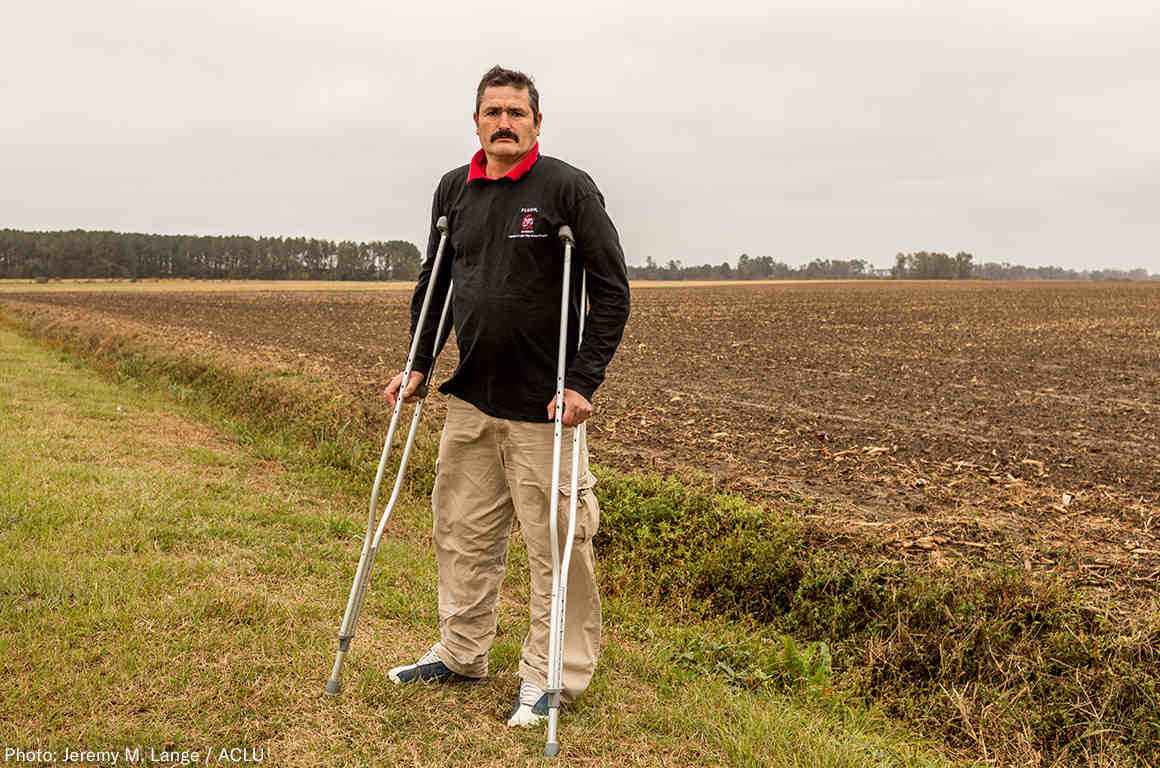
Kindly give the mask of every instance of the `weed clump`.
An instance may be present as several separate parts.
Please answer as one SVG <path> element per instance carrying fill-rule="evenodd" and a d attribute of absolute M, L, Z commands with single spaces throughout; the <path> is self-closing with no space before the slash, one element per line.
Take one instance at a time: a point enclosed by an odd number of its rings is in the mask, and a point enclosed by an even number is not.
<path fill-rule="evenodd" d="M 765 510 L 736 497 L 716 492 L 707 477 L 664 478 L 603 473 L 598 488 L 603 513 L 596 545 L 623 587 L 679 611 L 759 621 L 787 638 L 782 654 L 725 641 L 713 649 L 702 645 L 684 649 L 674 660 L 703 670 L 711 665 L 735 683 L 826 686 L 831 664 L 845 687 L 857 695 L 875 699 L 890 713 L 942 734 L 950 743 L 979 750 L 1078 759 L 1095 745 L 1097 754 L 1119 755 L 1125 760 L 1160 755 L 1160 613 L 1154 611 L 1132 630 L 1116 626 L 1106 614 L 1079 602 L 1063 583 L 1035 580 L 1011 568 L 924 573 L 897 561 L 874 562 L 842 552 L 810 548 L 805 528 L 785 512 Z M 799 651 L 791 638 L 805 643 Z"/>
<path fill-rule="evenodd" d="M 654 477 L 631 477 L 604 473 L 597 487 L 601 508 L 601 522 L 596 541 L 604 559 L 616 559 L 616 569 L 645 576 L 656 596 L 694 601 L 701 614 L 749 615 L 769 620 L 786 612 L 792 603 L 792 585 L 800 578 L 798 553 L 805 544 L 799 528 L 791 519 L 777 517 L 733 497 L 716 497 L 686 480 Z"/>

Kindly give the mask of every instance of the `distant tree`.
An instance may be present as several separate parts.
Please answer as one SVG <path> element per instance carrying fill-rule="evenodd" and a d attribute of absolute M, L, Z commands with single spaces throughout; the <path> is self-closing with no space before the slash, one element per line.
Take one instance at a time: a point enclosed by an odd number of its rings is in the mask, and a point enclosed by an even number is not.
<path fill-rule="evenodd" d="M 750 263 L 750 259 L 747 253 L 742 253 L 738 258 L 736 273 L 736 276 L 740 279 L 748 279 L 752 272 Z"/>
<path fill-rule="evenodd" d="M 940 279 L 964 279 L 973 276 L 972 264 L 973 256 L 965 252 L 960 252 L 953 257 L 941 252 L 920 251 L 912 253 L 897 253 L 895 259 L 895 263 L 890 275 L 895 278 Z"/>
<path fill-rule="evenodd" d="M 383 244 L 383 251 L 386 257 L 387 265 L 387 271 L 383 278 L 398 280 L 412 280 L 417 278 L 420 270 L 421 262 L 421 256 L 417 247 L 409 242 L 398 240 L 391 240 Z"/>
<path fill-rule="evenodd" d="M 900 279 L 905 278 L 909 276 L 908 261 L 906 254 L 900 252 L 895 255 L 895 264 L 891 271 L 892 277 Z"/>
<path fill-rule="evenodd" d="M 955 257 L 955 277 L 961 279 L 969 279 L 972 275 L 972 264 L 973 258 L 972 254 L 960 251 Z"/>

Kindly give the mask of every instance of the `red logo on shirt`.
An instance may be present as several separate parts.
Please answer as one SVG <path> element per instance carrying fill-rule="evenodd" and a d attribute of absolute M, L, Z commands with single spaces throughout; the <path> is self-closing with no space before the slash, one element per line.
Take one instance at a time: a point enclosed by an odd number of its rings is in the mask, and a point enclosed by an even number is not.
<path fill-rule="evenodd" d="M 507 236 L 508 239 L 540 239 L 549 237 L 548 233 L 536 233 L 536 229 L 540 208 L 533 206 L 519 208 L 518 215 L 511 220 L 515 227 Z"/>

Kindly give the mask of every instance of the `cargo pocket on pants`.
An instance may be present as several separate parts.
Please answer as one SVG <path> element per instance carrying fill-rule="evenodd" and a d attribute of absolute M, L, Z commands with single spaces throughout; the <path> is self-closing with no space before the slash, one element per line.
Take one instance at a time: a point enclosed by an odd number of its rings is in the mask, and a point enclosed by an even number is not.
<path fill-rule="evenodd" d="M 583 544 L 596 534 L 599 522 L 599 508 L 593 489 L 597 481 L 596 477 L 589 471 L 582 478 L 578 489 L 576 514 L 577 520 L 573 540 L 575 544 Z M 561 483 L 559 490 L 561 496 L 560 505 L 561 514 L 559 519 L 565 526 L 567 522 L 571 491 L 570 484 Z"/>

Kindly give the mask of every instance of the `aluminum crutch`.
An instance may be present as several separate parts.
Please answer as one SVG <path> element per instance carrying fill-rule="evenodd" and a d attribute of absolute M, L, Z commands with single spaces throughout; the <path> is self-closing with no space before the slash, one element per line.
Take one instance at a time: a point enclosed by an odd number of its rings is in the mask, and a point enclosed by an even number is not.
<path fill-rule="evenodd" d="M 406 466 L 412 448 L 424 401 L 425 390 L 432 378 L 435 366 L 434 361 L 419 391 L 420 398 L 413 415 L 390 498 L 376 528 L 375 521 L 381 484 L 404 401 L 403 393 L 407 387 L 433 293 L 448 234 L 447 216 L 440 216 L 435 224 L 441 235 L 418 320 L 402 376 L 399 392 L 393 410 L 371 493 L 366 531 L 358 565 L 339 630 L 338 649 L 331 673 L 325 687 L 325 693 L 335 697 L 341 690 L 341 673 L 344 660 L 354 636 L 369 583 L 374 561 L 386 525 L 399 497 Z M 433 358 L 438 353 L 444 332 L 454 286 L 451 282 L 444 301 L 432 353 Z"/>
<path fill-rule="evenodd" d="M 571 481 L 567 532 L 562 557 L 559 551 L 558 517 L 559 501 L 559 473 L 561 456 L 563 404 L 568 315 L 570 294 L 571 257 L 574 241 L 570 227 L 563 225 L 558 234 L 564 245 L 563 285 L 561 297 L 551 494 L 550 501 L 549 526 L 553 573 L 552 584 L 547 684 L 546 692 L 549 696 L 549 710 L 545 756 L 552 757 L 559 753 L 559 744 L 557 732 L 560 701 L 562 691 L 564 627 L 566 611 L 567 584 L 576 526 L 576 517 L 578 500 L 580 443 L 583 425 L 573 426 L 572 438 Z M 586 273 L 582 273 L 578 335 L 578 348 L 583 332 L 586 309 Z"/>

